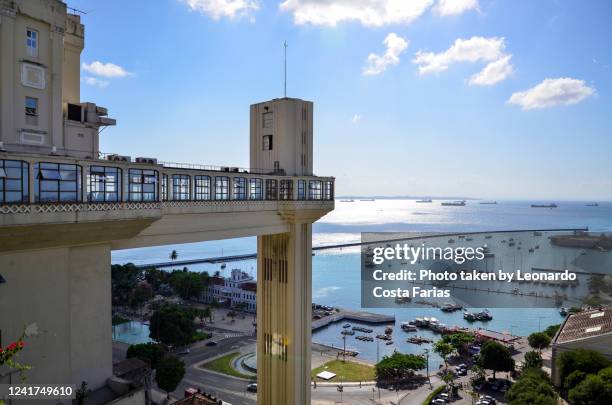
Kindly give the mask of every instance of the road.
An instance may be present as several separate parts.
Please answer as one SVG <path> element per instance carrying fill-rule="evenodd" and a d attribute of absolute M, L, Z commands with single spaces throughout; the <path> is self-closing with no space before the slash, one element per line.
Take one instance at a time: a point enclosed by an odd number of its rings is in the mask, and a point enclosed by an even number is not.
<path fill-rule="evenodd" d="M 247 393 L 246 388 L 248 382 L 198 368 L 197 365 L 209 358 L 240 349 L 242 347 L 256 342 L 255 337 L 236 336 L 220 340 L 216 346 L 199 345 L 191 348 L 190 353 L 181 357 L 186 367 L 186 373 L 178 388 L 170 395 L 176 398 L 183 398 L 185 388 L 197 388 L 214 395 L 233 405 L 256 405 L 256 394 Z M 124 343 L 113 341 L 113 362 L 124 360 L 128 345 Z M 154 388 L 159 391 L 154 382 Z"/>

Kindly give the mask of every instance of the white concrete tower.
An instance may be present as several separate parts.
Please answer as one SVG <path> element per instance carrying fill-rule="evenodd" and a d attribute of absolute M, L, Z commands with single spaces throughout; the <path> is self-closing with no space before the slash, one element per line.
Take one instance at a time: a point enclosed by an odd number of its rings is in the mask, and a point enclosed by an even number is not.
<path fill-rule="evenodd" d="M 313 171 L 313 102 L 290 98 L 282 98 L 251 105 L 250 116 L 250 140 L 251 150 L 250 154 L 251 168 L 267 171 L 285 172 L 288 176 L 304 176 L 311 175 Z"/>
<path fill-rule="evenodd" d="M 289 226 L 289 233 L 258 236 L 257 352 L 258 360 L 258 403 L 264 405 L 310 405 L 311 323 L 312 281 L 312 225 L 324 212 L 315 210 L 301 209 L 293 203 L 280 213 Z M 296 99 L 284 98 L 251 105 L 251 167 L 263 171 L 298 177 L 312 175 L 312 150 L 313 141 L 312 121 L 313 102 Z M 299 180 L 291 192 L 295 199 L 306 199 L 306 186 L 310 197 L 311 191 L 310 183 Z"/>

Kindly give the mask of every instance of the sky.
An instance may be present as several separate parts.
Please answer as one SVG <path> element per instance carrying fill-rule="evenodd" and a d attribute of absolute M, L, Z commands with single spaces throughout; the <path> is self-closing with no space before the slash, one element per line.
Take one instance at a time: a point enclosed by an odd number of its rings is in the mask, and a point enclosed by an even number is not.
<path fill-rule="evenodd" d="M 249 104 L 283 96 L 283 41 L 287 41 L 287 96 L 314 101 L 314 174 L 336 177 L 336 195 L 409 196 L 459 196 L 503 199 L 612 200 L 612 46 L 612 2 L 605 0 L 161 0 L 71 0 L 67 5 L 86 12 L 81 18 L 86 27 L 86 46 L 81 56 L 81 99 L 107 107 L 118 125 L 102 131 L 100 149 L 104 152 L 157 158 L 164 161 L 248 167 Z"/>

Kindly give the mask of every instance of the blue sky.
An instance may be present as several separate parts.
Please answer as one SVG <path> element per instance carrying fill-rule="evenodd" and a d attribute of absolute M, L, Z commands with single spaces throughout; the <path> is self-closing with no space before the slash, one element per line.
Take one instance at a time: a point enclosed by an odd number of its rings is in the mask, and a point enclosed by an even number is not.
<path fill-rule="evenodd" d="M 101 134 L 101 151 L 155 157 L 165 161 L 248 166 L 248 104 L 283 95 L 283 40 L 288 42 L 288 96 L 312 100 L 315 104 L 315 173 L 336 176 L 338 195 L 456 195 L 489 198 L 612 200 L 612 130 L 611 75 L 612 1 L 517 0 L 274 0 L 213 0 L 99 1 L 73 0 L 68 5 L 88 12 L 82 18 L 86 28 L 86 47 L 83 53 L 81 98 L 107 107 L 118 123 Z"/>

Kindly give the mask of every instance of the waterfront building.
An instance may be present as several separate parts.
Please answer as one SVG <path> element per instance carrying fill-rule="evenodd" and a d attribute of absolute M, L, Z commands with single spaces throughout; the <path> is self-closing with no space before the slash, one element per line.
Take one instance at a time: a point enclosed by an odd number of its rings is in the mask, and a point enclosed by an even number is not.
<path fill-rule="evenodd" d="M 257 316 L 258 328 L 258 403 L 267 405 L 310 404 L 311 284 L 311 254 L 312 222 L 334 209 L 334 178 L 313 175 L 313 102 L 292 98 L 275 99 L 250 106 L 250 168 L 167 163 L 154 158 L 101 153 L 99 149 L 100 127 L 116 124 L 105 108 L 80 100 L 80 55 L 84 42 L 84 27 L 61 0 L 0 1 L 0 332 L 2 343 L 18 338 L 26 327 L 39 335 L 28 338 L 27 347 L 20 353 L 20 361 L 33 367 L 26 372 L 28 384 L 86 383 L 91 390 L 105 389 L 112 374 L 110 254 L 112 250 L 253 236 L 258 238 Z M 18 378 L 0 369 L 0 384 Z"/>
<path fill-rule="evenodd" d="M 238 269 L 231 270 L 231 276 L 227 278 L 218 276 L 212 276 L 210 285 L 203 290 L 200 299 L 203 303 L 209 304 L 215 302 L 222 306 L 225 306 L 251 312 L 256 312 L 256 295 L 257 287 L 256 280 L 249 274 Z"/>
<path fill-rule="evenodd" d="M 566 351 L 577 349 L 590 349 L 598 352 L 612 361 L 612 307 L 604 307 L 604 308 L 589 310 L 569 315 L 563 323 L 552 340 L 551 377 L 554 384 L 559 387 L 561 384 L 557 363 L 557 359 L 560 354 Z"/>

